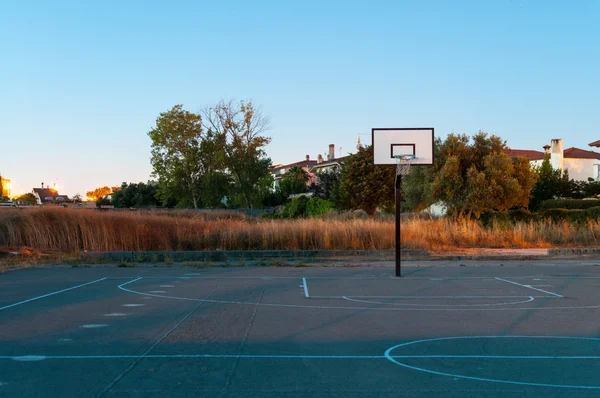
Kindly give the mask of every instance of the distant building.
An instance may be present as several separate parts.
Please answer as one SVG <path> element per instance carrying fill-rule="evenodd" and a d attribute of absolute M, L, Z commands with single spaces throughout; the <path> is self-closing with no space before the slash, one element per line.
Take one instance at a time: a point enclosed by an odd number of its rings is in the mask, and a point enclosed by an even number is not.
<path fill-rule="evenodd" d="M 330 144 L 328 153 L 326 154 L 327 158 L 326 161 L 320 153 L 317 157 L 317 160 L 311 160 L 309 155 L 306 155 L 305 160 L 285 165 L 280 164 L 271 168 L 271 173 L 275 180 L 275 186 L 278 186 L 278 181 L 282 179 L 289 170 L 290 168 L 295 166 L 300 167 L 307 172 L 314 174 L 331 170 L 335 168 L 340 168 L 343 164 L 350 156 L 346 156 L 338 158 L 335 158 L 335 148 L 334 144 Z"/>
<path fill-rule="evenodd" d="M 299 167 L 303 169 L 307 172 L 309 172 L 311 167 L 318 162 L 315 160 L 311 160 L 309 155 L 306 155 L 305 160 L 289 164 L 283 165 L 281 164 L 273 166 L 270 171 L 271 174 L 274 178 L 276 182 L 284 177 L 287 172 L 288 172 L 290 168 L 295 167 Z"/>
<path fill-rule="evenodd" d="M 0 176 L 0 178 L 2 182 L 2 191 L 0 196 L 7 197 L 11 198 L 11 180 Z"/>
<path fill-rule="evenodd" d="M 57 190 L 50 187 L 44 187 L 43 181 L 41 184 L 41 188 L 33 188 L 32 193 L 36 198 L 36 201 L 38 205 L 46 204 L 63 203 L 70 201 L 67 195 L 60 195 Z"/>
<path fill-rule="evenodd" d="M 544 152 L 532 150 L 518 150 L 512 149 L 508 151 L 509 155 L 514 157 L 523 156 L 527 158 L 533 166 L 540 166 L 547 155 L 550 157 L 550 161 L 554 169 L 562 170 L 567 170 L 571 179 L 582 181 L 586 181 L 590 178 L 596 180 L 600 180 L 600 153 L 593 151 L 572 147 L 564 150 L 564 143 L 562 139 L 551 139 L 551 145 L 544 145 Z M 596 146 L 600 147 L 600 140 L 590 144 L 590 146 Z"/>

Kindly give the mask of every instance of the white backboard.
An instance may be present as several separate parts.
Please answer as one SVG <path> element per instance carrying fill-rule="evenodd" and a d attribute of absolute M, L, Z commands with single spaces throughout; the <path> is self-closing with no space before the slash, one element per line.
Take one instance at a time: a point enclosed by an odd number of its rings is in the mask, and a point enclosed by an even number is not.
<path fill-rule="evenodd" d="M 434 128 L 372 128 L 372 144 L 374 152 L 374 165 L 396 165 L 395 155 L 404 155 L 411 154 L 417 158 L 412 162 L 412 166 L 419 165 L 429 165 L 433 164 L 434 154 Z"/>

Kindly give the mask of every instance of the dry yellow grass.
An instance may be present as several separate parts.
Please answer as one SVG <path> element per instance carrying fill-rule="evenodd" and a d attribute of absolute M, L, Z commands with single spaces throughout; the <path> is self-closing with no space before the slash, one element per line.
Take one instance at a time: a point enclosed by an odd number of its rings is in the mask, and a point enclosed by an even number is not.
<path fill-rule="evenodd" d="M 55 208 L 0 210 L 0 246 L 27 246 L 41 251 L 69 253 L 81 251 L 161 251 L 184 250 L 340 250 L 344 249 L 363 250 L 394 249 L 394 222 L 368 220 L 332 221 L 319 219 L 297 220 L 267 220 L 242 217 L 225 217 L 189 216 L 190 214 L 103 212 Z M 403 246 L 407 248 L 443 251 L 461 248 L 521 248 L 575 246 L 597 246 L 600 242 L 600 222 L 592 222 L 582 225 L 547 222 L 520 223 L 508 228 L 498 225 L 488 228 L 475 221 L 453 222 L 447 219 L 433 220 L 403 220 L 402 229 Z"/>

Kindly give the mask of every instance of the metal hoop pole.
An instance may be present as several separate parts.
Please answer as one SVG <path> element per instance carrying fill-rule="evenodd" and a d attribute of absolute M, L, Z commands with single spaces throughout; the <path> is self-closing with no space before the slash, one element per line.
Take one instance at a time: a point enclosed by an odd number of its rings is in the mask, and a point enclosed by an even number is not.
<path fill-rule="evenodd" d="M 395 193 L 395 244 L 396 248 L 395 253 L 395 273 L 396 277 L 401 277 L 401 220 L 402 186 L 402 175 L 400 174 L 396 176 Z"/>

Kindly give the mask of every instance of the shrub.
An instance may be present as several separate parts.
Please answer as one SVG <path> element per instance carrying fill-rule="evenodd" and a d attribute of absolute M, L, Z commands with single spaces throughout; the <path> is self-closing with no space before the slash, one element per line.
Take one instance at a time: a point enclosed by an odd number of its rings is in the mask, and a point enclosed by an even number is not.
<path fill-rule="evenodd" d="M 508 213 L 508 217 L 514 222 L 527 222 L 531 221 L 535 219 L 535 215 L 528 210 L 523 208 L 520 209 L 512 210 L 511 209 Z"/>
<path fill-rule="evenodd" d="M 319 198 L 312 198 L 307 202 L 306 212 L 307 216 L 311 217 L 323 215 L 334 209 L 333 203 L 327 200 Z"/>
<path fill-rule="evenodd" d="M 585 211 L 587 218 L 592 220 L 599 221 L 600 219 L 600 206 L 595 206 L 597 207 L 592 207 L 585 210 Z"/>
<path fill-rule="evenodd" d="M 592 207 L 596 207 L 600 205 L 600 201 L 596 200 L 567 199 L 550 199 L 542 202 L 539 207 L 540 212 L 551 209 L 587 209 Z"/>
<path fill-rule="evenodd" d="M 303 196 L 294 199 L 286 205 L 280 215 L 283 218 L 298 218 L 305 217 L 307 213 L 307 209 L 309 198 Z"/>
<path fill-rule="evenodd" d="M 541 217 L 544 218 L 550 219 L 553 221 L 561 221 L 578 222 L 582 222 L 587 220 L 587 215 L 585 210 L 579 209 L 549 209 L 540 213 Z"/>

